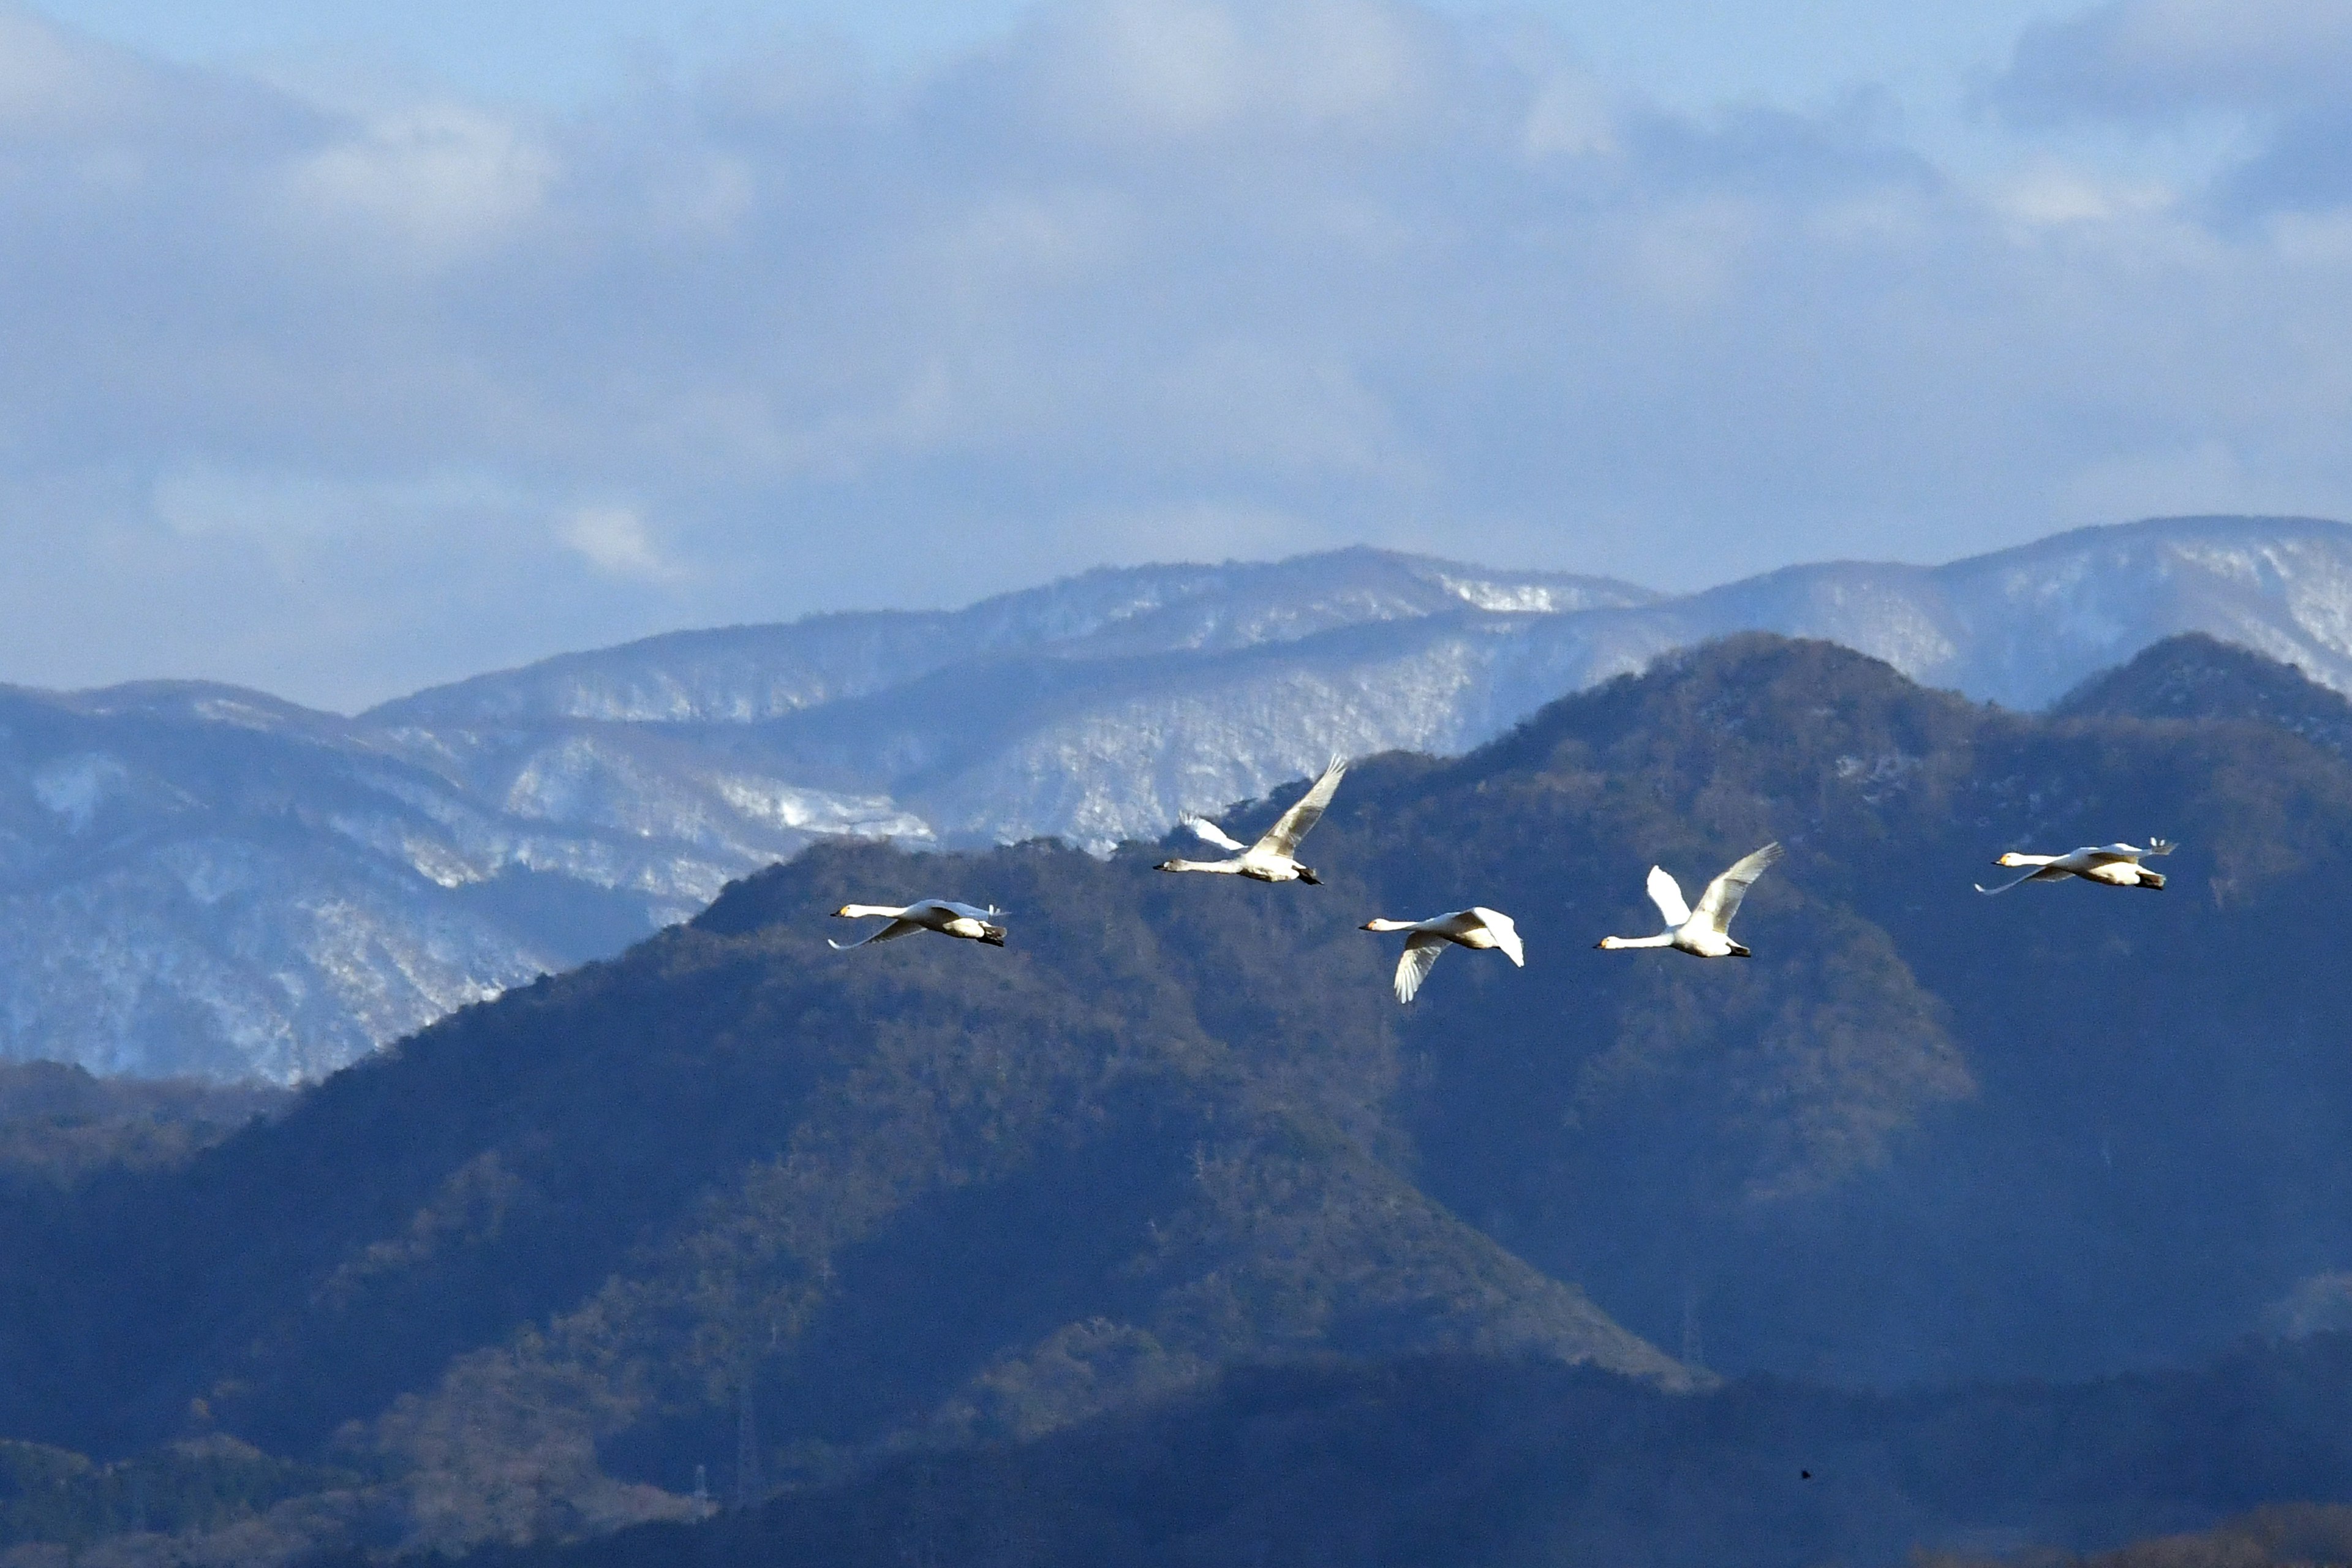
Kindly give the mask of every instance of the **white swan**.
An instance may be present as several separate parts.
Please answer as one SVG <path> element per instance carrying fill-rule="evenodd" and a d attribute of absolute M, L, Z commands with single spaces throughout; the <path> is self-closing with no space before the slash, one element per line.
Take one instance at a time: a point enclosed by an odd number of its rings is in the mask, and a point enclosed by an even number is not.
<path fill-rule="evenodd" d="M 1232 874 L 1270 883 L 1297 880 L 1318 886 L 1320 880 L 1314 870 L 1295 859 L 1296 847 L 1322 816 L 1349 765 L 1348 758 L 1334 756 L 1314 785 L 1253 845 L 1244 847 L 1206 818 L 1186 816 L 1184 825 L 1205 841 L 1239 853 L 1220 861 L 1198 861 L 1171 858 L 1155 868 L 1160 871 Z"/>
<path fill-rule="evenodd" d="M 2141 887 L 2159 891 L 2165 887 L 2166 876 L 2140 866 L 2141 858 L 2169 855 L 2177 846 L 2162 838 L 2151 838 L 2145 848 L 2124 843 L 2079 848 L 2063 856 L 2030 855 L 2013 851 L 2004 853 L 1994 863 L 2000 866 L 2034 868 L 2022 876 L 1993 889 L 1976 884 L 1976 891 L 1990 895 L 2001 893 L 2031 880 L 2058 881 L 2073 876 L 2116 887 Z"/>
<path fill-rule="evenodd" d="M 1394 992 L 1400 1003 L 1410 1003 L 1446 945 L 1452 943 L 1474 950 L 1499 949 L 1517 966 L 1524 967 L 1523 945 L 1511 918 L 1491 909 L 1477 906 L 1417 921 L 1405 921 L 1376 917 L 1360 929 L 1376 932 L 1410 931 L 1394 975 Z"/>
<path fill-rule="evenodd" d="M 982 908 L 941 900 L 925 900 L 902 907 L 850 903 L 833 912 L 836 918 L 887 917 L 889 923 L 854 942 L 843 943 L 828 940 L 828 945 L 841 952 L 894 939 L 919 931 L 929 931 L 1002 947 L 1005 940 L 1005 927 L 994 921 L 1004 913 L 993 906 Z"/>
<path fill-rule="evenodd" d="M 1750 885 L 1785 852 L 1776 840 L 1744 858 L 1709 883 L 1695 912 L 1686 907 L 1677 881 L 1662 868 L 1654 865 L 1649 873 L 1646 890 L 1664 916 L 1667 929 L 1659 935 L 1637 940 L 1606 936 L 1595 945 L 1603 950 L 1669 947 L 1702 958 L 1750 957 L 1750 950 L 1728 939 L 1727 929 Z"/>

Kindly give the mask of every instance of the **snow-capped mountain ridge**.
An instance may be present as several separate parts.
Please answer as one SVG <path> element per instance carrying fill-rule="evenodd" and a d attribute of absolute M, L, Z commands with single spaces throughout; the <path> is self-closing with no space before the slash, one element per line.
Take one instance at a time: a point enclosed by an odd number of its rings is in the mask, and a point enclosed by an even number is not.
<path fill-rule="evenodd" d="M 1799 566 L 1678 598 L 1597 577 L 1496 570 L 1360 548 L 1269 563 L 1105 569 L 952 611 L 825 615 L 783 625 L 672 634 L 435 688 L 348 720 L 228 687 L 160 681 L 68 694 L 0 689 L 0 1057 L 59 1057 L 99 1070 L 293 1079 L 320 1074 L 467 1001 L 604 952 L 698 908 L 728 879 L 832 833 L 955 845 L 1055 833 L 1094 846 L 1163 832 L 1182 810 L 1215 809 L 1312 770 L 1334 751 L 1467 750 L 1557 698 L 1705 639 L 1752 628 L 1843 642 L 1929 683 L 2031 709 L 2175 632 L 2202 631 L 2292 664 L 2337 691 L 2352 691 L 2352 527 L 2311 519 L 2192 518 L 2084 530 L 1938 567 L 1842 563 Z"/>
<path fill-rule="evenodd" d="M 1036 651 L 1083 659 L 1226 649 L 1295 639 L 1332 626 L 1408 619 L 1466 606 L 1552 613 L 1653 602 L 1654 592 L 1612 580 L 1547 572 L 1503 573 L 1359 547 L 1269 563 L 1101 568 L 1045 586 L 992 597 L 960 611 L 829 613 L 790 623 L 672 633 L 463 680 L 382 705 L 361 717 L 370 726 L 424 728 L 564 719 L 627 722 L 754 723 L 887 689 L 959 663 Z"/>

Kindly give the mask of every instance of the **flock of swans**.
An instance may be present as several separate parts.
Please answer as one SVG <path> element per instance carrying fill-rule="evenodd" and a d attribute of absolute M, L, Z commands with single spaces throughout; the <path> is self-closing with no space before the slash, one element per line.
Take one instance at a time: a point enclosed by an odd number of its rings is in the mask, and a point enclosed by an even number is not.
<path fill-rule="evenodd" d="M 1747 855 L 1708 883 L 1695 908 L 1686 904 L 1677 879 L 1658 866 L 1651 867 L 1645 889 L 1664 918 L 1664 930 L 1645 938 L 1602 937 L 1599 950 L 1670 949 L 1700 958 L 1749 957 L 1751 950 L 1731 939 L 1728 928 L 1748 889 L 1785 852 L 1777 841 Z M 1349 762 L 1336 756 L 1309 790 L 1254 843 L 1244 846 L 1204 816 L 1186 816 L 1182 824 L 1202 840 L 1231 853 L 1216 861 L 1169 858 L 1157 870 L 1234 875 L 1263 882 L 1321 884 L 1315 871 L 1297 859 L 1298 845 L 1328 808 Z M 1360 928 L 1371 932 L 1409 932 L 1394 974 L 1393 990 L 1400 1003 L 1410 1003 L 1448 944 L 1475 951 L 1501 951 L 1515 965 L 1525 967 L 1524 945 L 1509 915 L 1476 905 L 1418 921 L 1373 918 Z M 2074 876 L 2106 886 L 2163 889 L 2165 878 L 2139 862 L 2173 852 L 2173 843 L 2153 837 L 2145 848 L 2123 843 L 2083 847 L 2062 856 L 2006 852 L 1994 863 L 2026 873 L 1994 889 L 1976 884 L 1979 893 L 1996 895 L 2030 881 L 2058 881 Z M 834 912 L 839 918 L 885 918 L 889 922 L 855 942 L 828 942 L 842 952 L 924 931 L 1002 947 L 1007 935 L 1002 910 L 930 898 L 902 907 L 850 903 Z"/>

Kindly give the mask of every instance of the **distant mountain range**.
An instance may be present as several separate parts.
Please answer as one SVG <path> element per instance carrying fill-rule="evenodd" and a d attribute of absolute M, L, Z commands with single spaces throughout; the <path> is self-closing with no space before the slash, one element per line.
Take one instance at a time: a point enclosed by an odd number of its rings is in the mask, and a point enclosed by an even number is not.
<path fill-rule="evenodd" d="M 1097 858 L 1045 841 L 932 855 L 831 842 L 730 884 L 701 914 L 609 960 L 507 991 L 295 1094 L 184 1095 L 187 1121 L 279 1103 L 228 1137 L 192 1126 L 175 1152 L 110 1130 L 111 1160 L 59 1143 L 68 1119 L 129 1116 L 172 1097 L 51 1068 L 1 1077 L 0 1202 L 0 1562 L 258 1567 L 595 1535 L 636 1520 L 680 1526 L 530 1563 L 1905 1563 L 1913 1546 L 2007 1554 L 2193 1528 L 2250 1506 L 2352 1497 L 2352 1065 L 2337 929 L 2352 844 L 2352 762 L 2295 727 L 2341 703 L 2287 668 L 2193 637 L 2168 640 L 2049 715 L 1990 710 L 1831 644 L 1744 634 L 1559 701 L 1468 755 L 1364 758 L 1310 839 L 1320 887 L 1160 875 L 1150 842 Z M 1598 934 L 1649 930 L 1648 865 L 1696 882 L 1769 839 L 1787 847 L 1738 914 L 1748 962 L 1592 951 Z M 2148 833 L 2179 840 L 2162 895 L 2070 884 L 1979 897 L 1992 855 Z M 1399 943 L 1357 927 L 1476 901 L 1516 916 L 1528 962 L 1448 955 L 1410 1008 L 1390 994 Z M 1011 910 L 1003 949 L 925 936 L 843 953 L 829 909 L 930 893 Z M 782 1490 L 769 1510 L 695 1531 L 697 1471 L 719 1501 Z M 1230 818 L 1246 837 L 1303 787 L 1291 783 Z"/>
<path fill-rule="evenodd" d="M 293 1081 L 320 1075 L 459 1006 L 692 915 L 730 879 L 835 834 L 956 847 L 1055 834 L 1094 849 L 1265 792 L 1337 752 L 1457 752 L 1499 734 L 1548 701 L 1697 642 L 1749 628 L 1824 638 L 1877 656 L 1919 681 L 2029 710 L 2174 633 L 2201 632 L 2295 666 L 2324 686 L 2352 691 L 2352 527 L 2312 520 L 2201 517 L 2088 530 L 1937 568 L 1846 563 L 1803 566 L 1677 598 L 1601 578 L 1494 570 L 1361 549 L 1258 564 L 1106 569 L 952 612 L 829 615 L 782 625 L 674 634 L 436 688 L 347 720 L 231 688 L 159 682 L 81 693 L 0 693 L 0 1058 L 68 1059 L 100 1072 Z"/>

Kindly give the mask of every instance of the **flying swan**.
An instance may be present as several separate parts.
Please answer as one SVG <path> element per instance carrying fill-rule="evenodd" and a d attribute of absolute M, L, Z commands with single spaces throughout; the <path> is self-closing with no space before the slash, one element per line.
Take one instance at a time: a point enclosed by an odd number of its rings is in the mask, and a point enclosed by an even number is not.
<path fill-rule="evenodd" d="M 1649 873 L 1646 890 L 1664 916 L 1667 929 L 1659 935 L 1639 939 L 1604 937 L 1595 946 L 1604 950 L 1669 947 L 1702 958 L 1749 957 L 1750 950 L 1728 939 L 1727 929 L 1751 884 L 1785 853 L 1777 840 L 1745 857 L 1708 884 L 1695 913 L 1685 906 L 1678 883 L 1661 868 L 1654 865 Z"/>
<path fill-rule="evenodd" d="M 919 931 L 929 931 L 1002 947 L 1005 941 L 1005 927 L 995 921 L 1004 913 L 993 906 L 982 908 L 940 900 L 924 900 L 901 908 L 856 903 L 846 904 L 835 911 L 835 918 L 887 917 L 890 922 L 856 942 L 843 943 L 828 940 L 828 945 L 841 952 L 894 939 Z"/>
<path fill-rule="evenodd" d="M 2032 867 L 2026 874 L 1993 889 L 1976 884 L 1976 890 L 1987 895 L 2000 894 L 2028 881 L 2060 881 L 2072 875 L 2114 887 L 2140 887 L 2161 891 L 2167 880 L 2164 875 L 2139 866 L 2141 858 L 2169 855 L 2177 846 L 2160 838 L 2151 838 L 2145 848 L 2121 843 L 2080 848 L 2063 856 L 2030 855 L 2013 851 L 2004 853 L 1993 863 L 2008 868 Z"/>
<path fill-rule="evenodd" d="M 1523 945 L 1511 918 L 1491 909 L 1477 906 L 1413 922 L 1376 917 L 1360 929 L 1374 932 L 1410 931 L 1395 973 L 1393 989 L 1400 1003 L 1410 1003 L 1448 942 L 1474 950 L 1500 949 L 1516 966 L 1524 967 Z"/>
<path fill-rule="evenodd" d="M 1156 866 L 1160 871 L 1233 874 L 1273 884 L 1296 880 L 1319 886 L 1320 880 L 1314 870 L 1295 859 L 1296 847 L 1322 816 L 1349 765 L 1349 759 L 1335 755 L 1313 786 L 1279 818 L 1255 844 L 1245 847 L 1206 818 L 1188 815 L 1182 821 L 1196 836 L 1212 844 L 1237 853 L 1225 859 L 1203 862 L 1173 858 Z"/>

